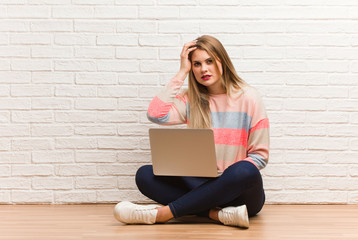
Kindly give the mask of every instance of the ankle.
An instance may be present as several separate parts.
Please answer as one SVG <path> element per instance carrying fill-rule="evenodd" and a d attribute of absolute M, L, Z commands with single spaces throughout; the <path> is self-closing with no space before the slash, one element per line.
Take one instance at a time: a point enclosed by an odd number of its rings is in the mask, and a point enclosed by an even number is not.
<path fill-rule="evenodd" d="M 220 221 L 218 217 L 218 213 L 220 209 L 216 208 L 212 209 L 209 211 L 209 218 L 216 221 L 220 222 Z"/>
<path fill-rule="evenodd" d="M 156 218 L 156 222 L 159 223 L 164 223 L 168 221 L 174 217 L 169 207 L 170 206 L 165 206 L 156 208 L 158 210 Z"/>

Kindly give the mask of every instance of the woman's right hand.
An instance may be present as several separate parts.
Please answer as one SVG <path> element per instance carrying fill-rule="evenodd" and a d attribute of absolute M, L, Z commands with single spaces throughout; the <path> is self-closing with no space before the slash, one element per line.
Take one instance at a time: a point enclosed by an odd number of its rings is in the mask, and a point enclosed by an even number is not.
<path fill-rule="evenodd" d="M 194 51 L 197 47 L 194 47 L 197 42 L 196 40 L 189 42 L 184 44 L 180 57 L 181 60 L 179 73 L 181 73 L 181 75 L 185 75 L 185 77 L 190 72 L 191 68 L 191 63 L 188 56 L 190 52 Z"/>

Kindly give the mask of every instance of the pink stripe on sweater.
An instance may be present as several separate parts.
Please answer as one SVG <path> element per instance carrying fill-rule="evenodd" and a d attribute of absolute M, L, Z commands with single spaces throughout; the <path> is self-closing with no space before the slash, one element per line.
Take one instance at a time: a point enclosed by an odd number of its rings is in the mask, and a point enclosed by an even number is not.
<path fill-rule="evenodd" d="M 148 113 L 151 117 L 155 117 L 157 118 L 162 117 L 168 114 L 172 105 L 164 102 L 161 100 L 156 96 L 157 97 L 154 97 L 150 104 L 148 109 Z"/>
<path fill-rule="evenodd" d="M 247 144 L 248 134 L 245 129 L 230 129 L 226 128 L 218 129 L 213 128 L 215 140 L 215 144 L 231 145 L 238 146 L 242 145 L 246 148 L 247 148 Z"/>
<path fill-rule="evenodd" d="M 250 133 L 251 133 L 256 130 L 265 128 L 269 128 L 269 122 L 268 118 L 266 118 L 261 120 L 255 125 L 255 126 L 250 129 Z"/>

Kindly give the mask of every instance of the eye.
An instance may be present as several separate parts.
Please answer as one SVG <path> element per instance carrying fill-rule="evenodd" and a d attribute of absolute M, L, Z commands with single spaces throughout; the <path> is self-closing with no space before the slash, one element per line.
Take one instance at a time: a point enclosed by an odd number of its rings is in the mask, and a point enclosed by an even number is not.
<path fill-rule="evenodd" d="M 207 64 L 212 64 L 213 62 L 213 60 L 212 59 L 208 59 L 207 62 Z"/>
<path fill-rule="evenodd" d="M 198 62 L 194 62 L 194 66 L 197 67 L 201 66 L 200 65 L 200 63 Z"/>

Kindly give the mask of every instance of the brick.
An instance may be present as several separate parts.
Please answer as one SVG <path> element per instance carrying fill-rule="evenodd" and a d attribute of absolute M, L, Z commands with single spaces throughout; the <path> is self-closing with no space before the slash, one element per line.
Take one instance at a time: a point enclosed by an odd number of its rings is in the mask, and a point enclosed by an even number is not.
<path fill-rule="evenodd" d="M 11 146 L 11 141 L 6 139 L 7 140 L 4 140 L 0 139 L 0 150 L 3 151 L 9 151 Z"/>
<path fill-rule="evenodd" d="M 88 19 L 89 18 L 93 18 L 94 16 L 94 9 L 93 7 L 81 6 L 68 6 L 70 7 L 65 6 L 61 6 L 59 7 L 53 7 L 52 10 L 52 17 L 55 18 L 65 19 L 70 18 L 70 19 L 74 18 L 79 19 L 84 18 Z"/>
<path fill-rule="evenodd" d="M 50 16 L 50 8 L 45 6 L 9 6 L 7 10 L 8 16 L 11 18 L 49 18 Z"/>
<path fill-rule="evenodd" d="M 144 5 L 154 5 L 155 3 L 155 1 L 153 0 L 115 0 L 115 4 L 118 5 L 139 5 L 137 4 Z"/>
<path fill-rule="evenodd" d="M 178 62 L 176 61 L 163 61 L 147 60 L 143 60 L 142 62 L 141 60 L 140 68 L 141 72 L 147 72 L 151 73 L 154 72 L 167 73 L 169 72 L 174 73 L 178 71 Z"/>
<path fill-rule="evenodd" d="M 52 65 L 50 60 L 22 60 L 16 59 L 18 60 L 12 60 L 11 65 L 11 69 L 17 71 L 15 70 L 26 71 L 50 71 L 52 68 L 51 64 Z"/>
<path fill-rule="evenodd" d="M 68 47 L 32 47 L 32 49 L 31 56 L 35 58 L 69 58 L 73 57 L 73 49 Z"/>
<path fill-rule="evenodd" d="M 137 188 L 137 186 L 135 182 L 135 177 L 133 176 L 119 176 L 118 179 L 118 187 L 121 189 L 129 189 L 136 190 Z"/>
<path fill-rule="evenodd" d="M 71 0 L 63 0 L 60 2 L 56 2 L 52 0 L 28 0 L 28 4 L 33 5 L 57 5 L 70 4 L 71 2 Z"/>
<path fill-rule="evenodd" d="M 347 191 L 357 190 L 358 178 L 351 178 L 335 177 L 331 177 L 327 179 L 328 183 L 328 189 L 331 190 L 349 190 Z"/>
<path fill-rule="evenodd" d="M 337 100 L 329 100 L 328 103 L 328 109 L 329 111 L 348 112 L 355 112 L 357 109 L 358 104 L 358 100 L 353 99 L 353 100 L 348 99 L 344 99 L 344 100 L 339 99 Z"/>
<path fill-rule="evenodd" d="M 138 117 L 138 113 L 134 111 L 116 111 L 114 112 L 104 112 L 99 115 L 99 120 L 100 122 L 111 123 L 120 123 L 137 122 Z"/>
<path fill-rule="evenodd" d="M 97 175 L 96 165 L 82 165 L 84 164 L 78 165 L 75 164 L 71 165 L 61 165 L 57 166 L 55 170 L 55 174 L 58 176 L 93 176 Z"/>
<path fill-rule="evenodd" d="M 49 86 L 33 85 L 16 85 L 11 87 L 11 96 L 18 97 L 46 97 L 53 96 L 54 92 L 53 87 Z"/>
<path fill-rule="evenodd" d="M 32 136 L 42 137 L 47 136 L 68 136 L 73 135 L 73 133 L 74 131 L 72 126 L 70 125 L 64 125 L 46 124 L 47 125 L 41 124 L 33 124 L 31 127 L 31 132 Z"/>
<path fill-rule="evenodd" d="M 11 69 L 11 66 L 10 61 L 6 60 L 0 60 L 0 70 L 7 71 Z"/>
<path fill-rule="evenodd" d="M 71 33 L 67 34 L 55 34 L 54 36 L 54 40 L 55 44 L 60 45 L 73 46 L 71 45 L 88 46 L 94 46 L 96 42 L 96 36 L 94 35 L 79 33 Z"/>
<path fill-rule="evenodd" d="M 17 71 L 8 72 L 4 71 L 6 72 L 0 72 L 0 83 L 13 83 L 11 84 L 20 83 L 29 83 L 31 80 L 31 73 L 27 72 L 15 72 Z"/>
<path fill-rule="evenodd" d="M 127 164 L 113 165 L 114 164 L 108 165 L 100 165 L 97 167 L 98 173 L 101 176 L 110 176 L 127 175 L 131 175 L 131 176 L 135 175 L 135 174 L 137 170 L 142 164 L 133 164 L 125 163 Z"/>
<path fill-rule="evenodd" d="M 104 7 L 100 6 L 95 8 L 94 16 L 98 19 L 134 19 L 138 18 L 137 7 L 123 6 L 116 6 Z"/>
<path fill-rule="evenodd" d="M 117 102 L 114 98 L 98 99 L 82 98 L 80 99 L 75 100 L 75 109 L 84 110 L 113 110 L 117 108 Z"/>
<path fill-rule="evenodd" d="M 76 74 L 76 84 L 82 84 L 101 85 L 108 85 L 117 84 L 117 78 L 115 73 L 111 73 L 103 72 L 101 73 L 80 73 Z"/>
<path fill-rule="evenodd" d="M 11 117 L 12 117 L 12 121 L 16 123 L 49 123 L 53 121 L 54 117 L 52 112 L 48 111 L 13 111 Z"/>
<path fill-rule="evenodd" d="M 158 74 L 152 74 L 148 73 L 144 74 L 130 74 L 120 73 L 119 76 L 119 84 L 138 85 L 158 85 L 159 81 L 159 79 Z"/>
<path fill-rule="evenodd" d="M 55 70 L 62 71 L 95 71 L 97 67 L 95 61 L 87 60 L 55 60 L 54 62 L 54 66 Z"/>
<path fill-rule="evenodd" d="M 54 148 L 54 144 L 52 139 L 34 138 L 27 138 L 23 139 L 14 139 L 10 142 L 12 142 L 12 150 L 16 151 L 33 150 L 53 150 Z"/>
<path fill-rule="evenodd" d="M 2 70 L 7 71 L 11 69 L 11 66 L 10 61 L 6 60 L 0 60 L 0 70 Z"/>
<path fill-rule="evenodd" d="M 96 201 L 96 192 L 92 190 L 93 191 L 64 191 L 66 192 L 56 191 L 55 194 L 55 203 L 95 203 Z"/>
<path fill-rule="evenodd" d="M 307 114 L 307 121 L 311 123 L 348 123 L 349 115 L 347 114 L 340 113 L 322 112 L 309 112 L 311 113 Z"/>
<path fill-rule="evenodd" d="M 56 149 L 96 149 L 97 147 L 97 143 L 96 139 L 92 138 L 84 137 L 78 138 L 80 137 L 64 137 L 62 138 L 57 138 L 55 141 L 55 145 Z"/>
<path fill-rule="evenodd" d="M 306 141 L 308 146 L 308 149 L 315 150 L 347 150 L 348 148 L 348 140 L 345 138 L 341 139 L 343 138 L 334 137 L 336 138 L 330 137 L 331 138 L 321 137 L 312 137 Z"/>
<path fill-rule="evenodd" d="M 135 138 L 125 137 L 109 137 L 105 138 L 101 137 L 103 138 L 98 138 L 98 148 L 103 149 L 121 149 L 126 150 L 137 149 L 139 146 L 139 139 Z"/>
<path fill-rule="evenodd" d="M 161 91 L 162 87 L 141 87 L 139 90 L 139 97 L 145 98 L 149 98 L 152 99 L 154 95 L 155 96 Z"/>
<path fill-rule="evenodd" d="M 33 83 L 42 84 L 69 84 L 74 83 L 74 80 L 75 78 L 73 73 L 59 72 L 33 72 L 32 75 L 32 81 Z"/>
<path fill-rule="evenodd" d="M 30 48 L 28 47 L 19 47 L 21 46 L 15 47 L 11 46 L 8 46 L 4 47 L 0 47 L 0 56 L 3 57 L 29 57 L 30 55 Z"/>
<path fill-rule="evenodd" d="M 76 111 L 76 112 L 67 111 L 65 112 L 56 112 L 55 114 L 55 118 L 56 122 L 64 122 L 68 123 L 77 122 L 95 122 L 97 119 L 97 112 L 93 111 L 94 112 L 84 111 L 79 111 L 81 112 Z"/>
<path fill-rule="evenodd" d="M 148 131 L 150 127 L 150 125 L 129 124 L 128 124 L 122 124 L 118 126 L 118 134 L 122 136 L 122 135 L 133 136 L 146 136 L 148 135 Z"/>
<path fill-rule="evenodd" d="M 358 149 L 358 139 L 354 138 L 355 139 L 351 140 L 350 145 L 350 149 L 353 150 L 357 151 Z"/>
<path fill-rule="evenodd" d="M 52 203 L 53 201 L 53 193 L 50 191 L 33 191 L 14 190 L 12 193 L 11 198 L 13 203 L 24 203 L 28 204 L 33 203 L 43 203 L 41 204 L 48 203 Z"/>
<path fill-rule="evenodd" d="M 129 47 L 118 47 L 120 48 L 116 48 L 116 58 L 123 59 L 156 59 L 158 55 L 157 50 L 152 48 L 147 48 L 143 47 L 139 48 Z"/>
<path fill-rule="evenodd" d="M 284 188 L 288 190 L 317 190 L 326 189 L 329 184 L 331 183 L 327 183 L 327 179 L 321 177 L 321 178 L 314 177 L 310 178 L 299 178 L 295 177 L 293 178 L 284 180 Z"/>
<path fill-rule="evenodd" d="M 117 21 L 116 30 L 119 33 L 152 33 L 156 31 L 156 23 L 154 22 L 139 20 L 132 20 L 130 21 L 122 20 L 118 22 Z"/>
<path fill-rule="evenodd" d="M 138 190 L 124 190 L 120 191 L 106 190 L 101 190 L 97 191 L 97 201 L 108 203 L 117 203 L 120 201 L 129 201 L 143 203 L 153 203 L 153 200 L 150 200 L 139 192 Z"/>
<path fill-rule="evenodd" d="M 8 112 L 0 112 L 0 123 L 9 123 L 10 121 L 10 113 Z"/>
<path fill-rule="evenodd" d="M 73 189 L 73 179 L 71 178 L 57 177 L 44 177 L 38 178 L 40 177 L 36 177 L 32 179 L 32 188 L 36 190 L 69 190 Z"/>
<path fill-rule="evenodd" d="M 83 58 L 100 59 L 105 59 L 110 58 L 108 59 L 113 59 L 115 55 L 115 51 L 113 48 L 107 47 L 83 47 L 79 48 L 76 48 L 75 51 L 75 57 Z"/>
<path fill-rule="evenodd" d="M 316 100 L 297 99 L 293 100 L 290 99 L 285 101 L 284 105 L 285 110 L 289 110 L 303 111 L 301 110 L 308 111 L 306 110 L 313 111 L 323 111 L 327 109 L 327 101 L 322 99 Z"/>
<path fill-rule="evenodd" d="M 346 164 L 352 164 L 356 163 L 358 157 L 358 153 L 356 152 L 347 152 L 335 151 L 337 152 L 332 151 L 327 154 L 327 162 L 330 163 L 335 164 L 333 163 Z"/>
<path fill-rule="evenodd" d="M 36 32 L 69 32 L 73 31 L 73 24 L 71 20 L 50 20 L 42 21 L 44 20 L 41 20 L 37 21 L 32 21 L 30 24 L 31 31 Z"/>
<path fill-rule="evenodd" d="M 139 162 L 146 163 L 150 161 L 151 157 L 150 153 L 148 151 L 144 152 L 142 151 L 138 152 L 134 151 L 119 151 L 117 155 L 117 161 L 123 163 L 128 162 L 137 163 Z"/>
<path fill-rule="evenodd" d="M 200 8 L 200 12 L 196 7 L 180 7 L 180 17 L 186 19 L 192 19 L 194 15 L 195 18 L 204 19 L 210 19 L 214 18 L 225 19 L 255 19 L 264 17 L 266 12 L 264 8 L 260 8 L 242 7 L 238 8 L 237 6 L 228 8 L 221 6 L 204 6 Z"/>
<path fill-rule="evenodd" d="M 111 163 L 116 162 L 116 153 L 113 151 L 105 150 L 107 151 L 77 151 L 76 154 L 76 162 L 83 163 Z"/>
<path fill-rule="evenodd" d="M 109 5 L 114 3 L 114 0 L 72 0 L 73 5 L 74 4 L 81 5 Z"/>
<path fill-rule="evenodd" d="M 104 136 L 102 135 L 111 136 L 116 135 L 116 129 L 115 125 L 111 125 L 105 124 L 107 125 L 102 124 L 102 125 L 97 124 L 94 124 L 90 125 L 76 125 L 75 128 L 75 134 L 78 135 L 85 135 L 92 136 L 99 135 Z"/>
<path fill-rule="evenodd" d="M 0 157 L 2 165 L 3 164 L 9 164 L 7 163 L 14 164 L 26 164 L 30 163 L 31 157 L 31 153 L 25 153 L 27 152 L 21 153 L 16 153 L 2 152 L 4 153 L 0 153 Z"/>
<path fill-rule="evenodd" d="M 1 191 L 0 194 L 0 203 L 6 204 L 7 203 L 11 202 L 10 199 L 10 193 L 12 192 L 8 191 Z"/>
<path fill-rule="evenodd" d="M 30 108 L 30 99 L 20 98 L 12 98 L 8 99 L 0 98 L 0 109 L 15 110 L 29 110 Z"/>
<path fill-rule="evenodd" d="M 28 33 L 14 33 L 10 35 L 10 43 L 16 45 L 34 45 L 32 44 L 41 45 L 50 45 L 51 43 L 51 36 L 50 34 L 40 33 L 42 34 L 36 33 L 38 34 Z"/>
<path fill-rule="evenodd" d="M 10 86 L 1 86 L 0 89 L 0 97 L 9 97 L 10 95 Z"/>
<path fill-rule="evenodd" d="M 32 159 L 33 163 L 41 163 L 39 164 L 48 163 L 52 163 L 59 164 L 66 163 L 70 163 L 74 162 L 74 154 L 72 151 L 68 151 L 64 150 L 65 151 L 33 151 L 32 154 Z"/>
<path fill-rule="evenodd" d="M 95 87 L 89 86 L 90 87 L 84 86 L 57 86 L 55 90 L 55 96 L 58 97 L 95 97 L 97 94 L 97 90 Z"/>
<path fill-rule="evenodd" d="M 127 87 L 119 86 L 117 87 L 98 87 L 98 96 L 101 97 L 137 97 L 138 95 L 138 91 L 137 87 Z"/>
<path fill-rule="evenodd" d="M 54 174 L 54 168 L 53 166 L 45 165 L 13 165 L 12 168 L 12 176 L 21 176 L 19 177 L 28 176 L 50 176 Z"/>
<path fill-rule="evenodd" d="M 3 19 L 2 20 L 0 23 L 0 31 L 3 32 L 25 32 L 29 31 L 30 27 L 29 26 L 29 22 L 22 20 L 13 19 L 9 20 Z"/>
<path fill-rule="evenodd" d="M 100 45 L 120 46 L 122 47 L 125 46 L 137 46 L 138 44 L 138 38 L 137 34 L 118 34 L 114 35 L 101 35 L 97 36 L 97 44 Z"/>
<path fill-rule="evenodd" d="M 143 34 L 139 36 L 139 42 L 140 46 L 162 47 L 169 47 L 178 46 L 179 42 L 179 38 L 178 35 L 168 34 L 149 35 L 145 35 Z"/>
<path fill-rule="evenodd" d="M 116 31 L 116 22 L 112 20 L 104 20 L 100 21 L 96 20 L 89 21 L 91 20 L 76 20 L 74 24 L 75 30 L 75 32 L 80 32 L 99 33 L 112 33 Z"/>
<path fill-rule="evenodd" d="M 71 99 L 53 98 L 34 98 L 32 101 L 32 109 L 37 110 L 39 109 L 44 110 L 58 110 L 71 109 L 72 105 L 72 101 Z"/>
<path fill-rule="evenodd" d="M 15 124 L 13 125 L 0 125 L 0 136 L 3 137 L 28 136 L 30 136 L 30 129 L 28 125 L 25 125 Z"/>
<path fill-rule="evenodd" d="M 11 173 L 11 170 L 10 166 L 4 166 L 0 165 L 0 177 L 9 177 Z"/>
<path fill-rule="evenodd" d="M 103 177 L 76 177 L 75 186 L 76 189 L 112 189 L 116 187 L 117 185 L 117 181 L 116 177 L 107 177 L 101 176 Z"/>
<path fill-rule="evenodd" d="M 142 19 L 171 19 L 175 18 L 175 19 L 179 17 L 179 8 L 177 7 L 161 7 L 155 6 L 157 7 L 151 7 L 147 6 L 149 7 L 139 7 L 139 18 Z"/>
<path fill-rule="evenodd" d="M 343 191 L 314 190 L 310 191 L 304 190 L 294 190 L 292 191 L 285 191 L 283 194 L 282 191 L 276 191 L 266 192 L 266 197 L 269 201 L 270 204 L 276 204 L 289 202 L 293 203 L 306 204 L 308 203 L 313 204 L 323 204 L 328 203 L 332 204 L 334 203 L 338 203 L 342 204 L 347 202 L 347 192 Z"/>
<path fill-rule="evenodd" d="M 138 61 L 134 61 L 128 60 L 127 61 L 123 60 L 98 60 L 97 63 L 97 67 L 99 71 L 127 72 L 137 72 L 139 68 L 139 66 Z"/>
<path fill-rule="evenodd" d="M 17 190 L 22 189 L 26 190 L 30 189 L 31 184 L 31 180 L 28 178 L 0 178 L 0 183 L 2 187 L 2 189 L 8 189 L 10 190 L 15 189 Z"/>

